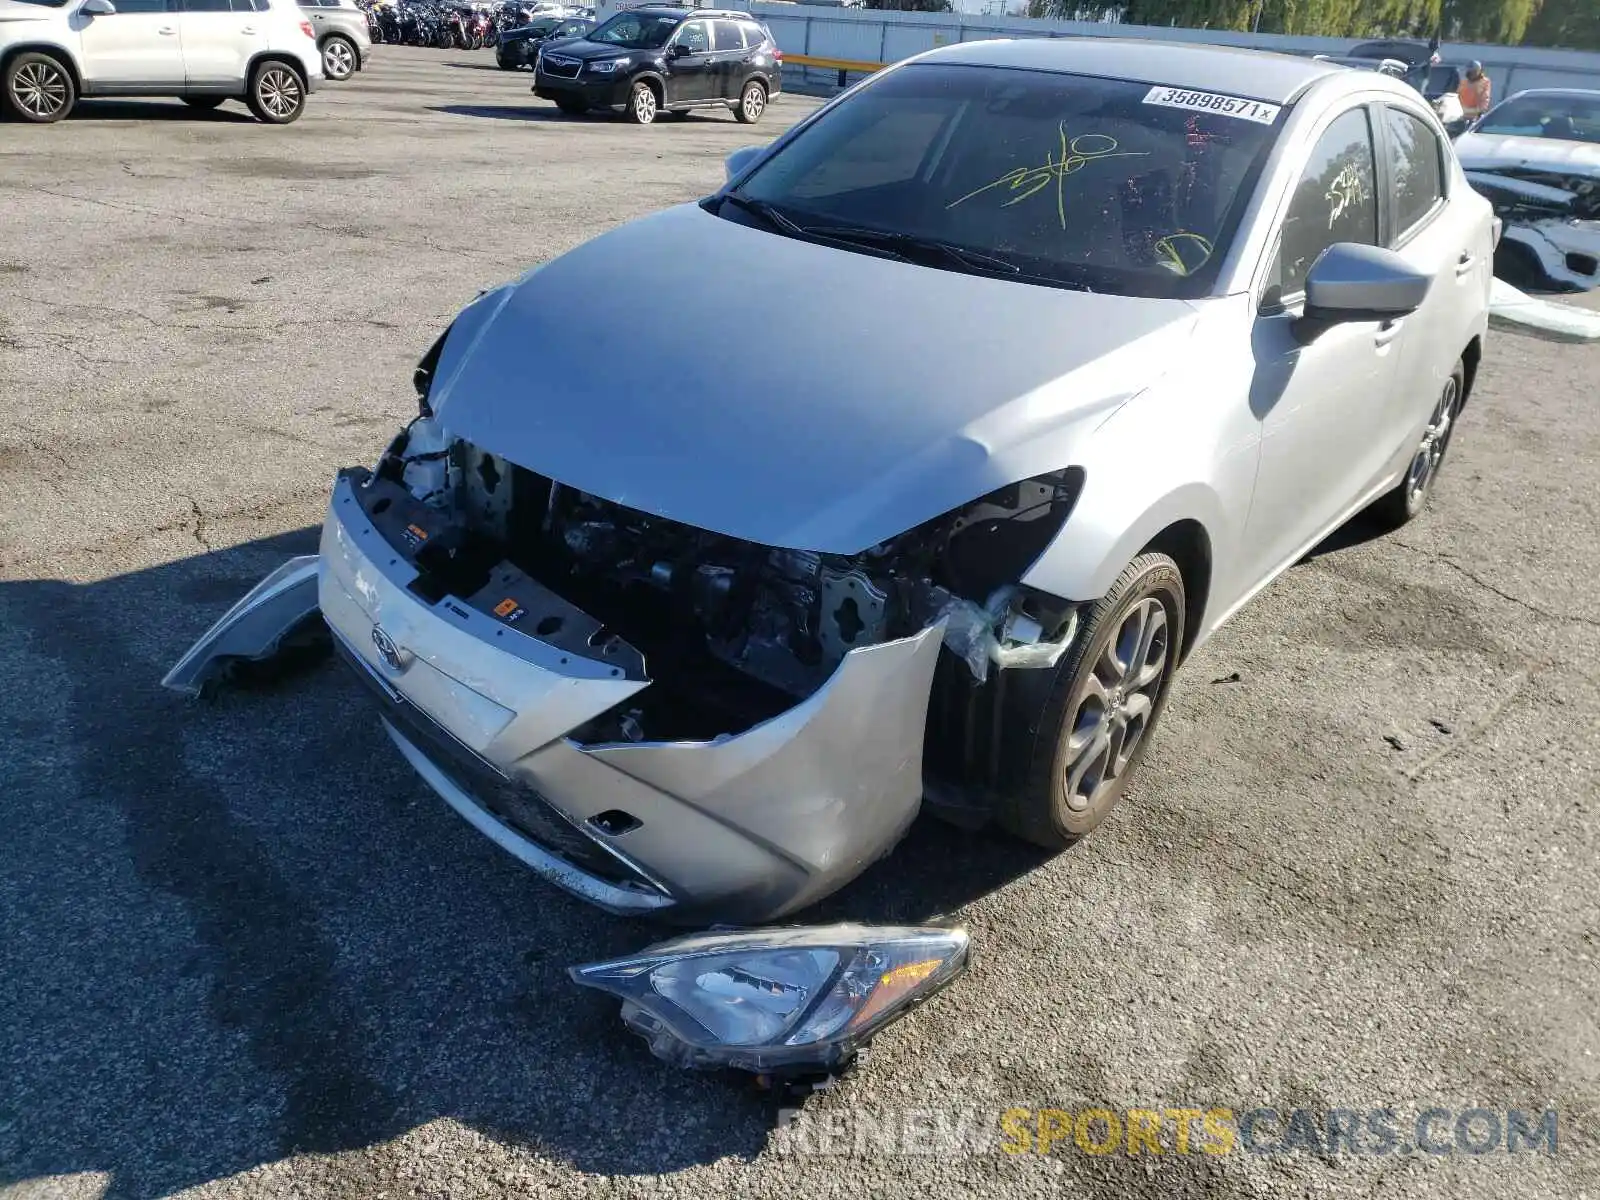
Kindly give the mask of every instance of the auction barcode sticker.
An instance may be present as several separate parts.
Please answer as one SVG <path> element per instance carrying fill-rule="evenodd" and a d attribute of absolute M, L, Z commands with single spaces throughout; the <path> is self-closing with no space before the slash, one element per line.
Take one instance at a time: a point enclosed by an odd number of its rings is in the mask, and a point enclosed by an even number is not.
<path fill-rule="evenodd" d="M 1144 98 L 1143 103 L 1218 114 L 1252 121 L 1263 124 L 1272 124 L 1280 113 L 1281 106 L 1238 97 L 1159 85 L 1151 88 Z"/>

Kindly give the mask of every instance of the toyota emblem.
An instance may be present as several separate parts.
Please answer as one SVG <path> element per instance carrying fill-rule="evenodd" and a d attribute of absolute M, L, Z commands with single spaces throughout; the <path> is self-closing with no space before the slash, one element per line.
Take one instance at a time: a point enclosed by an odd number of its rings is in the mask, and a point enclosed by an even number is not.
<path fill-rule="evenodd" d="M 403 671 L 406 665 L 399 648 L 387 632 L 380 626 L 374 626 L 371 635 L 372 641 L 381 659 L 387 668 L 396 673 Z"/>

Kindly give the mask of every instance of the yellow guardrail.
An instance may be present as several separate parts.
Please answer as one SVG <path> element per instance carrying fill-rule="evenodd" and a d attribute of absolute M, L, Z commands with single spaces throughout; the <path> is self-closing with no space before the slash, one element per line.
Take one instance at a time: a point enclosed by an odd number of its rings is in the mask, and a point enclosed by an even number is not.
<path fill-rule="evenodd" d="M 852 72 L 869 73 L 878 71 L 889 65 L 884 63 L 810 56 L 784 52 L 783 61 L 786 65 L 791 64 L 801 66 Z"/>

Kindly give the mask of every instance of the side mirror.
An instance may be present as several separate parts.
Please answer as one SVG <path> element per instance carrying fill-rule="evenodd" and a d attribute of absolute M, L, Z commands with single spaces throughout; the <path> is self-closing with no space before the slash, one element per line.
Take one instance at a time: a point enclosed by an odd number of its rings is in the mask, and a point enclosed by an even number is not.
<path fill-rule="evenodd" d="M 674 43 L 669 52 L 670 57 L 675 58 L 680 58 L 689 56 L 692 52 L 688 46 L 682 43 Z"/>
<path fill-rule="evenodd" d="M 768 146 L 746 146 L 732 152 L 725 159 L 725 181 L 730 182 L 744 172 L 766 153 Z"/>
<path fill-rule="evenodd" d="M 1375 246 L 1355 243 L 1336 243 L 1321 253 L 1306 277 L 1304 310 L 1294 329 L 1301 341 L 1309 341 L 1328 328 L 1341 323 L 1387 321 L 1407 316 L 1421 306 L 1431 285 L 1431 277 L 1414 269 L 1395 252 Z"/>
<path fill-rule="evenodd" d="M 86 16 L 101 16 L 114 15 L 116 10 L 111 0 L 85 0 L 80 9 L 81 13 Z"/>

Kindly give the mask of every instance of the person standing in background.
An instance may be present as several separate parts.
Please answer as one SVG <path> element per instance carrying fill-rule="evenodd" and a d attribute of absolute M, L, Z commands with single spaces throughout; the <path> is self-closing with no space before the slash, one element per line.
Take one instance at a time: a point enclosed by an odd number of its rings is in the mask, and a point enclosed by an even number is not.
<path fill-rule="evenodd" d="M 1487 111 L 1491 104 L 1492 85 L 1484 70 L 1481 62 L 1475 60 L 1469 64 L 1465 76 L 1458 89 L 1458 95 L 1463 111 L 1464 118 L 1469 121 L 1474 120 Z"/>

